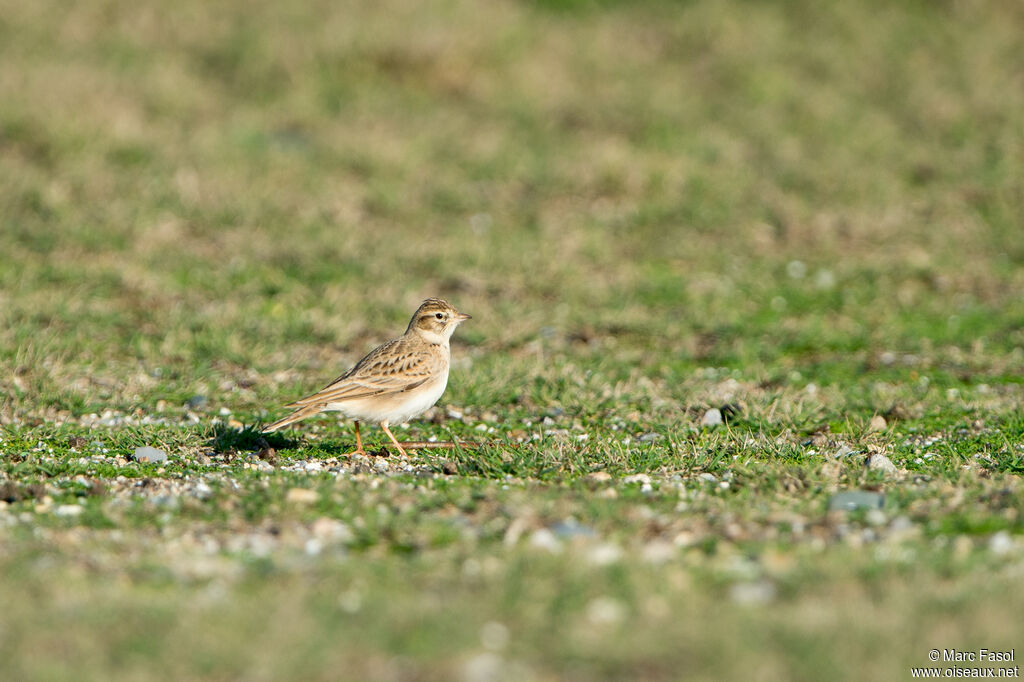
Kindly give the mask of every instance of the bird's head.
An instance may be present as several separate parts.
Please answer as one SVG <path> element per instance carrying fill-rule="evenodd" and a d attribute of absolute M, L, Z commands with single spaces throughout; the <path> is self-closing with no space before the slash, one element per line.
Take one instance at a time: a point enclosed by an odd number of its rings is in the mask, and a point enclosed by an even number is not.
<path fill-rule="evenodd" d="M 414 332 L 418 333 L 431 343 L 447 343 L 457 326 L 462 322 L 472 317 L 467 314 L 461 313 L 446 301 L 436 298 L 429 298 L 422 303 L 413 315 L 406 333 Z"/>

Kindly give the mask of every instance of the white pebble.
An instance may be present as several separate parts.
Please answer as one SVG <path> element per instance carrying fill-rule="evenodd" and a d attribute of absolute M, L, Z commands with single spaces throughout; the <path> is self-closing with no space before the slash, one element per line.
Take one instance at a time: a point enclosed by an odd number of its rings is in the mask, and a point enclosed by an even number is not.
<path fill-rule="evenodd" d="M 885 474 L 889 475 L 897 473 L 897 468 L 887 456 L 883 454 L 873 454 L 868 461 L 868 466 L 869 470 L 880 471 Z"/>
<path fill-rule="evenodd" d="M 546 528 L 542 528 L 534 531 L 530 537 L 529 543 L 532 548 L 544 550 L 554 554 L 559 553 L 562 549 L 561 544 L 553 532 Z"/>
<path fill-rule="evenodd" d="M 84 508 L 78 505 L 59 505 L 54 511 L 54 515 L 62 517 L 76 517 L 80 515 L 84 512 Z"/>
<path fill-rule="evenodd" d="M 704 414 L 701 422 L 704 427 L 711 427 L 723 424 L 723 419 L 721 411 L 717 408 L 709 408 Z"/>
<path fill-rule="evenodd" d="M 1014 547 L 1014 540 L 1007 530 L 1003 530 L 996 533 L 989 538 L 988 548 L 992 553 L 1000 556 L 1008 554 Z"/>

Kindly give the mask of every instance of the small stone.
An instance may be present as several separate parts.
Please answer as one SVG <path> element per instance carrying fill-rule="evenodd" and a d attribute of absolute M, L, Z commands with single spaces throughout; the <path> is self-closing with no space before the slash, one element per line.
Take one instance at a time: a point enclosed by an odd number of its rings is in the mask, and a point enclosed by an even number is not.
<path fill-rule="evenodd" d="M 702 426 L 709 427 L 714 427 L 723 423 L 723 418 L 721 410 L 717 408 L 709 408 L 704 414 L 701 421 Z"/>
<path fill-rule="evenodd" d="M 740 604 L 749 605 L 758 605 L 767 603 L 773 600 L 776 595 L 776 589 L 773 583 L 767 580 L 761 580 L 753 582 L 742 582 L 734 584 L 730 590 L 730 596 L 733 601 Z"/>
<path fill-rule="evenodd" d="M 142 446 L 135 449 L 133 455 L 133 459 L 138 462 L 147 463 L 156 463 L 165 462 L 168 458 L 167 453 L 162 450 L 148 446 Z"/>
<path fill-rule="evenodd" d="M 534 531 L 530 536 L 529 543 L 532 548 L 544 550 L 554 554 L 560 552 L 562 548 L 560 542 L 552 531 L 546 528 L 542 528 Z"/>
<path fill-rule="evenodd" d="M 661 434 L 650 432 L 652 433 L 645 433 L 638 437 L 638 442 L 645 443 L 652 443 L 657 441 L 663 438 Z"/>
<path fill-rule="evenodd" d="M 897 473 L 897 468 L 886 455 L 878 453 L 879 454 L 874 454 L 869 457 L 867 464 L 869 470 L 879 471 L 887 475 L 889 475 Z"/>
<path fill-rule="evenodd" d="M 683 548 L 689 547 L 695 544 L 700 539 L 694 532 L 687 530 L 683 530 L 676 535 L 672 542 L 675 546 Z"/>
<path fill-rule="evenodd" d="M 587 474 L 584 478 L 584 480 L 589 483 L 596 484 L 601 484 L 606 483 L 612 479 L 612 475 L 604 471 L 598 471 Z"/>
<path fill-rule="evenodd" d="M 80 436 L 73 436 L 68 438 L 67 443 L 69 448 L 82 449 L 88 445 L 88 440 Z"/>
<path fill-rule="evenodd" d="M 593 546 L 587 553 L 586 558 L 589 563 L 596 566 L 606 566 L 618 562 L 622 557 L 623 553 L 621 548 L 617 545 L 610 543 L 603 543 Z"/>
<path fill-rule="evenodd" d="M 884 504 L 884 495 L 876 492 L 857 490 L 849 490 L 837 493 L 829 500 L 828 507 L 829 511 L 850 511 L 860 509 L 881 509 Z"/>
<path fill-rule="evenodd" d="M 204 481 L 199 481 L 193 489 L 193 493 L 198 500 L 209 500 L 213 495 L 213 489 Z"/>
<path fill-rule="evenodd" d="M 837 459 L 841 459 L 853 454 L 857 452 L 845 444 L 839 448 L 833 456 Z"/>
<path fill-rule="evenodd" d="M 996 533 L 990 537 L 988 544 L 989 551 L 996 555 L 1001 556 L 1008 554 L 1014 547 L 1014 540 L 1007 530 L 1003 530 Z"/>
<path fill-rule="evenodd" d="M 185 404 L 187 408 L 194 411 L 203 408 L 208 403 L 208 399 L 205 396 L 197 394 L 188 399 Z"/>
<path fill-rule="evenodd" d="M 157 401 L 155 408 L 156 412 L 160 413 L 166 411 L 167 407 L 167 401 L 163 399 Z"/>
<path fill-rule="evenodd" d="M 54 515 L 62 517 L 76 517 L 82 514 L 85 509 L 81 506 L 77 505 L 59 505 L 54 511 Z"/>
<path fill-rule="evenodd" d="M 885 418 L 880 415 L 875 415 L 870 421 L 868 427 L 868 432 L 875 432 L 884 431 L 888 425 Z"/>
<path fill-rule="evenodd" d="M 459 473 L 459 469 L 458 465 L 454 462 L 450 461 L 444 461 L 442 464 L 442 472 L 446 475 L 456 475 Z"/>
<path fill-rule="evenodd" d="M 286 495 L 286 501 L 295 504 L 311 504 L 316 502 L 319 497 L 317 491 L 306 488 L 297 488 L 290 488 Z"/>

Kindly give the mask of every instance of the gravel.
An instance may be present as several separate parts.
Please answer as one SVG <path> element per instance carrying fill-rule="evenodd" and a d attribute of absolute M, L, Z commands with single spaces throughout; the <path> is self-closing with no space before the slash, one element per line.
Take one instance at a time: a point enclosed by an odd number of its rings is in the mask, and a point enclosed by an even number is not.
<path fill-rule="evenodd" d="M 165 462 L 168 458 L 167 453 L 162 450 L 148 446 L 142 446 L 135 449 L 133 456 L 136 461 L 146 463 L 156 463 Z"/>

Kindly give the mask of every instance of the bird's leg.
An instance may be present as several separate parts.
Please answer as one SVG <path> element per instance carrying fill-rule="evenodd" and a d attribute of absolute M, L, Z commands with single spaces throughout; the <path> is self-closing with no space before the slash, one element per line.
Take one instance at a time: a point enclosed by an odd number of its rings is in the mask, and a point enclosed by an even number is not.
<path fill-rule="evenodd" d="M 356 450 L 348 454 L 348 456 L 361 455 L 366 455 L 361 440 L 359 422 L 354 420 L 355 435 L 357 444 Z"/>
<path fill-rule="evenodd" d="M 402 456 L 407 456 L 406 452 L 401 445 L 390 431 L 386 422 L 382 422 L 380 425 L 381 427 L 391 440 Z"/>

